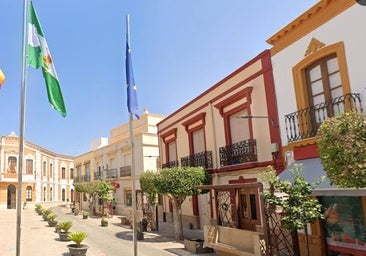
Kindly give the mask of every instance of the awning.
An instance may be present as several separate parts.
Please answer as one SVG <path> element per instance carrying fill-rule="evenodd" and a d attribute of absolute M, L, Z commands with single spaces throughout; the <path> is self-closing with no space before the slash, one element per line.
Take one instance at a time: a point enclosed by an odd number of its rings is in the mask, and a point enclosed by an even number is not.
<path fill-rule="evenodd" d="M 313 195 L 318 196 L 366 196 L 366 189 L 342 188 L 338 188 L 333 185 L 331 185 L 326 173 L 321 163 L 320 158 L 311 158 L 309 159 L 297 160 L 286 168 L 278 177 L 282 180 L 288 180 L 293 181 L 293 178 L 289 170 L 292 169 L 294 164 L 303 164 L 303 175 L 306 180 L 310 183 L 317 181 L 320 177 L 324 176 L 325 178 L 323 182 L 318 186 L 314 189 Z"/>

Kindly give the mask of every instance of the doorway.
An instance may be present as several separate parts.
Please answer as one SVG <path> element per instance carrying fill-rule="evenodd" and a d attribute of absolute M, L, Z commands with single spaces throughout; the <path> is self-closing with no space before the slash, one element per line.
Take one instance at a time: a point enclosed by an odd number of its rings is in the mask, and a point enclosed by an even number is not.
<path fill-rule="evenodd" d="M 258 193 L 256 189 L 250 188 L 242 188 L 241 190 L 240 188 L 239 199 L 239 221 L 240 229 L 255 231 L 257 230 L 257 225 L 260 225 L 259 206 Z"/>
<path fill-rule="evenodd" d="M 7 191 L 7 209 L 16 209 L 16 187 L 12 184 L 8 186 Z"/>

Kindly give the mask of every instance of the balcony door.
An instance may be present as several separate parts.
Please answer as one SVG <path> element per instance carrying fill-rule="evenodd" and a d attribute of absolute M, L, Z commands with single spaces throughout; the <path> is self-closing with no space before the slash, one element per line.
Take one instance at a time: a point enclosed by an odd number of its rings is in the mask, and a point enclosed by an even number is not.
<path fill-rule="evenodd" d="M 314 106 L 313 112 L 311 118 L 314 129 L 318 127 L 327 117 L 331 117 L 340 112 L 344 112 L 344 109 L 339 109 L 339 104 L 336 108 L 332 101 L 333 100 L 343 95 L 342 85 L 339 66 L 338 63 L 338 59 L 336 55 L 332 54 L 314 63 L 306 69 L 306 75 L 308 83 L 309 106 Z"/>
<path fill-rule="evenodd" d="M 230 127 L 231 144 L 234 144 L 251 138 L 250 134 L 249 123 L 249 119 L 247 118 L 243 118 L 243 117 L 248 115 L 248 109 L 244 109 L 240 111 L 235 113 L 236 114 L 231 115 L 229 119 Z"/>

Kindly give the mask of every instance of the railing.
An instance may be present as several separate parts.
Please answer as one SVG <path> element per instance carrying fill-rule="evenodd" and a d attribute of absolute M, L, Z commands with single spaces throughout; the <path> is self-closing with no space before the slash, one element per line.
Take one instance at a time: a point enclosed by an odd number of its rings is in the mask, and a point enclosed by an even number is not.
<path fill-rule="evenodd" d="M 256 162 L 257 160 L 257 155 L 256 140 L 254 139 L 251 139 L 247 140 L 236 143 L 222 147 L 219 148 L 220 160 L 220 166 L 226 166 L 250 162 Z"/>
<path fill-rule="evenodd" d="M 123 166 L 125 167 L 120 167 L 119 174 L 120 172 L 120 177 L 127 177 L 131 176 L 131 166 Z"/>
<path fill-rule="evenodd" d="M 105 178 L 108 179 L 114 179 L 118 178 L 117 174 L 118 175 L 117 169 L 110 169 L 106 171 L 106 175 Z"/>
<path fill-rule="evenodd" d="M 179 164 L 178 161 L 172 161 L 164 164 L 162 164 L 162 168 L 167 168 L 178 167 Z"/>
<path fill-rule="evenodd" d="M 189 156 L 183 157 L 181 159 L 181 166 L 184 167 L 202 167 L 205 169 L 211 169 L 213 168 L 212 157 L 212 151 L 203 151 L 205 152 L 200 152 Z"/>
<path fill-rule="evenodd" d="M 97 171 L 98 172 L 94 172 L 94 180 L 98 180 L 102 178 L 103 177 L 102 174 Z"/>
<path fill-rule="evenodd" d="M 85 182 L 90 182 L 91 181 L 89 173 L 88 175 L 83 175 L 82 177 L 82 181 Z"/>
<path fill-rule="evenodd" d="M 360 94 L 356 93 L 348 94 L 333 99 L 329 101 L 318 104 L 302 110 L 285 115 L 285 121 L 287 137 L 289 143 L 303 139 L 314 137 L 316 136 L 317 130 L 320 125 L 326 118 L 335 116 L 336 114 L 351 110 L 352 109 L 356 110 L 359 114 L 363 112 L 361 104 Z"/>

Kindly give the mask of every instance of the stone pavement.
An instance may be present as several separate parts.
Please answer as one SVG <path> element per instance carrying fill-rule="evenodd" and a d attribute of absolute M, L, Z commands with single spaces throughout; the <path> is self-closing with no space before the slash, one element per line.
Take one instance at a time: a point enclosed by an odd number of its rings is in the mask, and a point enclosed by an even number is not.
<path fill-rule="evenodd" d="M 72 214 L 70 209 L 63 205 L 50 208 L 58 215 L 57 221 L 72 220 L 73 226 L 70 231 L 82 230 L 87 232 L 89 236 L 83 243 L 88 244 L 90 248 L 88 249 L 87 256 L 103 256 L 134 255 L 133 251 L 132 230 L 127 226 L 122 226 L 118 215 L 110 218 L 108 227 L 104 228 L 100 226 L 100 218 L 90 217 L 86 220 L 82 220 L 82 215 L 76 216 Z M 33 207 L 29 206 L 29 208 L 22 211 L 22 221 L 20 237 L 21 239 L 20 251 L 22 256 L 34 256 L 38 255 L 53 256 L 59 255 L 64 256 L 71 256 L 66 245 L 73 242 L 61 242 L 54 228 L 48 226 L 47 222 L 42 220 L 42 216 L 37 215 Z M 144 232 L 144 240 L 137 242 L 137 254 L 146 256 L 159 255 L 167 255 L 190 256 L 194 255 L 205 256 L 212 256 L 216 253 L 206 254 L 194 254 L 184 249 L 183 241 L 175 241 L 174 236 L 174 228 L 172 223 L 164 222 L 159 222 L 159 230 L 154 230 L 150 232 Z M 16 225 L 17 213 L 15 209 L 9 209 L 5 210 L 0 210 L 0 256 L 16 256 Z M 184 229 L 183 233 L 185 238 L 194 239 L 203 239 L 203 234 L 202 230 L 196 230 Z"/>

